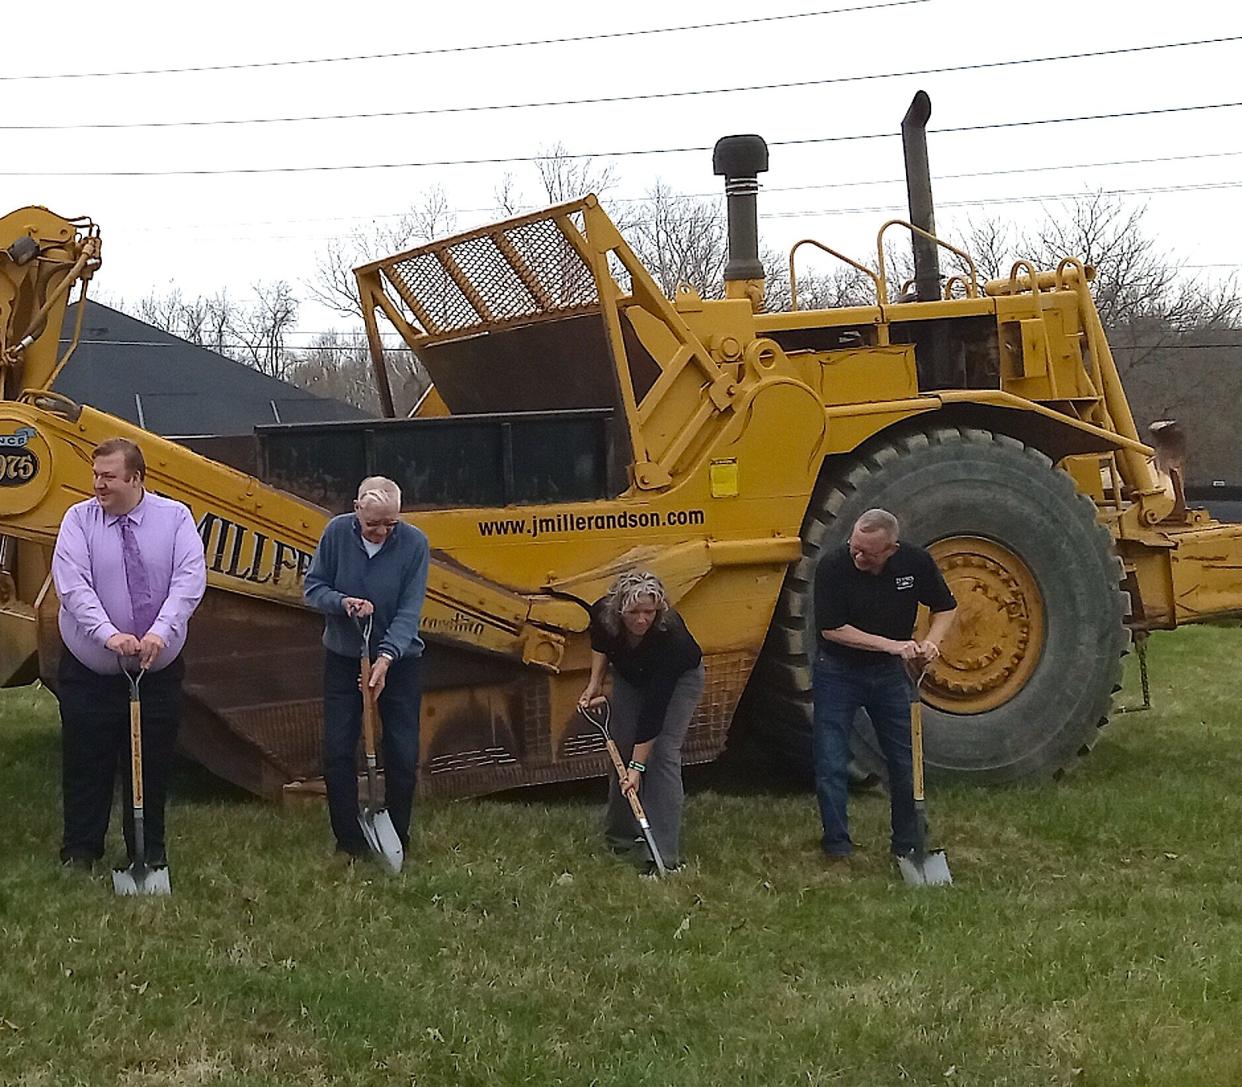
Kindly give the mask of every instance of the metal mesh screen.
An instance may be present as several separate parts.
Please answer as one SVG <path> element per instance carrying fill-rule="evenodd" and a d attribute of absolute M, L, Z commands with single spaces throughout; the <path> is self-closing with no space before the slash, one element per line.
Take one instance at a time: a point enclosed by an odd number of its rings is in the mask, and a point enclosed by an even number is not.
<path fill-rule="evenodd" d="M 430 334 L 460 333 L 495 324 L 503 324 L 550 314 L 581 312 L 598 305 L 598 294 L 590 268 L 553 218 L 546 218 L 496 228 L 484 233 L 431 246 L 385 265 L 384 274 L 410 310 L 414 320 Z M 571 226 L 581 234 L 584 225 L 581 211 L 569 215 Z"/>

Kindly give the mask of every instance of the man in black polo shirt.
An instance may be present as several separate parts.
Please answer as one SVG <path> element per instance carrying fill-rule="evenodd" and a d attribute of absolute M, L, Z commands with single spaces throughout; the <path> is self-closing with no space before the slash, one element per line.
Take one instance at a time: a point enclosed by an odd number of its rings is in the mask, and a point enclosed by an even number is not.
<path fill-rule="evenodd" d="M 817 794 L 823 826 L 822 848 L 829 859 L 849 857 L 855 847 L 848 833 L 847 782 L 851 727 L 859 707 L 867 709 L 888 766 L 892 817 L 891 848 L 895 855 L 911 852 L 918 843 L 913 795 L 910 725 L 911 686 L 904 662 L 929 663 L 939 657 L 939 646 L 955 615 L 956 602 L 930 554 L 917 546 L 899 543 L 897 518 L 883 509 L 871 509 L 858 517 L 847 544 L 823 557 L 816 569 L 814 599 L 818 647 L 813 680 L 814 713 L 813 746 Z M 933 615 L 925 641 L 912 640 L 919 603 L 927 604 Z"/>

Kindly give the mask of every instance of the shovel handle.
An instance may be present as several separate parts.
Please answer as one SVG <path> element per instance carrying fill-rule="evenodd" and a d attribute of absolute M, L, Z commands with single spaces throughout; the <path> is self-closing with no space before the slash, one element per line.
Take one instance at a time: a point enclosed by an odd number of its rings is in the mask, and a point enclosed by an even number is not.
<path fill-rule="evenodd" d="M 635 791 L 626 791 L 623 787 L 622 792 L 627 798 L 633 814 L 642 832 L 643 837 L 650 851 L 658 873 L 662 876 L 666 874 L 667 870 L 645 812 Z M 609 735 L 606 739 L 606 745 L 620 783 L 624 784 L 627 776 L 625 766 L 614 742 Z"/>
<path fill-rule="evenodd" d="M 625 790 L 623 786 L 627 779 L 627 771 L 618 749 L 608 729 L 608 722 L 610 714 L 608 703 L 604 700 L 602 710 L 595 714 L 590 707 L 579 706 L 579 711 L 585 719 L 597 728 L 603 736 L 606 748 L 620 784 L 643 835 L 658 873 L 663 877 L 667 871 L 649 822 L 636 792 Z"/>
<path fill-rule="evenodd" d="M 376 758 L 377 707 L 374 690 L 370 686 L 372 663 L 365 651 L 361 658 L 362 723 L 364 753 L 369 763 L 373 764 Z"/>
<path fill-rule="evenodd" d="M 141 812 L 143 805 L 143 777 L 141 719 L 141 707 L 137 698 L 131 697 L 129 704 L 130 720 L 130 743 L 132 790 L 132 805 L 137 812 Z"/>
<path fill-rule="evenodd" d="M 598 728 L 604 737 L 605 745 L 620 785 L 624 786 L 627 779 L 627 769 L 618 749 L 608 730 L 606 715 L 597 720 L 590 712 L 581 710 L 584 717 Z M 644 830 L 649 826 L 644 810 L 636 793 L 622 788 L 623 793 L 626 797 L 636 820 Z"/>
<path fill-rule="evenodd" d="M 614 741 L 609 736 L 606 741 L 606 746 L 618 778 L 619 783 L 623 786 L 627 778 L 626 768 Z M 636 792 L 632 791 L 626 791 L 623 787 L 622 792 L 627 798 L 633 813 L 640 826 L 645 828 L 648 824 L 647 817 Z"/>
<path fill-rule="evenodd" d="M 913 783 L 913 797 L 916 803 L 924 801 L 924 763 L 922 713 L 922 705 L 920 700 L 914 700 L 910 706 Z"/>

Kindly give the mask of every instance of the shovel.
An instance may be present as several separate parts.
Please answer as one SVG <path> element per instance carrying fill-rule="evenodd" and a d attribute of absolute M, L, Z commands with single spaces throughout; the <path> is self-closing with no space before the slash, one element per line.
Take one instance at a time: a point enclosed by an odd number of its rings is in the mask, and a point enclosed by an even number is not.
<path fill-rule="evenodd" d="M 603 735 L 608 753 L 622 786 L 627 778 L 626 768 L 609 730 L 610 714 L 610 703 L 602 697 L 589 706 L 578 706 L 578 712 Z M 636 792 L 623 790 L 653 859 L 658 875 L 662 877 L 667 876 L 667 870 L 655 840 L 649 823 Z"/>
<path fill-rule="evenodd" d="M 394 874 L 400 872 L 404 858 L 404 849 L 387 810 L 378 806 L 376 737 L 378 713 L 375 693 L 370 684 L 371 675 L 370 638 L 372 627 L 372 617 L 368 616 L 364 627 L 354 618 L 362 636 L 361 656 L 362 729 L 367 778 L 367 795 L 359 813 L 359 823 L 368 847 L 384 866 Z"/>
<path fill-rule="evenodd" d="M 113 870 L 113 887 L 116 895 L 171 895 L 169 872 L 167 866 L 151 868 L 146 865 L 145 848 L 141 714 L 139 687 L 146 668 L 140 668 L 135 674 L 123 667 L 130 686 L 129 712 L 130 716 L 131 793 L 133 816 L 134 856 L 129 868 Z"/>
<path fill-rule="evenodd" d="M 913 779 L 913 792 L 916 820 L 917 844 L 911 855 L 898 856 L 898 866 L 906 884 L 910 886 L 939 886 L 952 884 L 952 878 L 944 849 L 927 850 L 928 827 L 925 798 L 922 718 L 919 688 L 927 672 L 926 666 L 914 684 L 910 711 Z"/>

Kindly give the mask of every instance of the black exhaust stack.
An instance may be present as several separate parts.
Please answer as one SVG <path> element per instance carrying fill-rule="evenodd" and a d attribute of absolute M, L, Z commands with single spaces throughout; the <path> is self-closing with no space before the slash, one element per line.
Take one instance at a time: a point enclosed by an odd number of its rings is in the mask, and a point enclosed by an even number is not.
<path fill-rule="evenodd" d="M 910 222 L 930 234 L 935 234 L 934 211 L 926 134 L 926 126 L 931 114 L 931 102 L 927 93 L 920 90 L 915 95 L 901 123 Z M 931 241 L 914 233 L 912 240 L 915 271 L 916 296 L 918 301 L 937 301 L 940 297 L 940 272 L 937 246 Z"/>
<path fill-rule="evenodd" d="M 768 146 L 761 136 L 750 134 L 725 137 L 717 141 L 713 154 L 713 170 L 715 175 L 725 177 L 728 224 L 728 259 L 724 273 L 728 297 L 746 296 L 748 292 L 743 288 L 730 290 L 728 284 L 764 280 L 764 269 L 759 257 L 757 219 L 758 174 L 769 170 Z"/>

